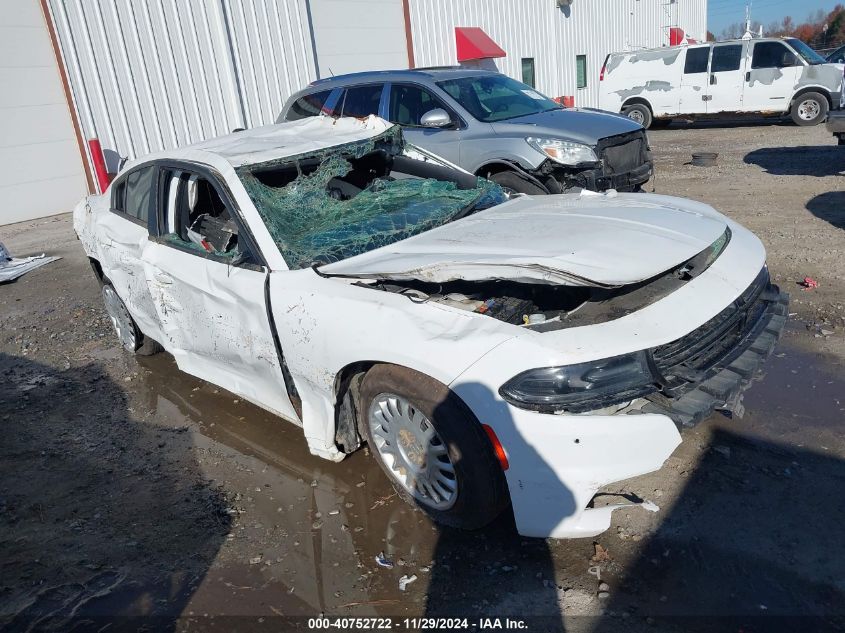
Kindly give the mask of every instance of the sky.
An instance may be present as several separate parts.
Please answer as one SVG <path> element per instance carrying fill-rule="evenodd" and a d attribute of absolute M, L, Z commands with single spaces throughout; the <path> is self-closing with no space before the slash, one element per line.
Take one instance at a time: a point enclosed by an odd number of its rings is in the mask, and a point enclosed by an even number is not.
<path fill-rule="evenodd" d="M 798 2 L 794 0 L 752 0 L 752 22 L 767 25 L 774 21 L 779 21 L 787 15 L 791 15 L 796 24 L 806 21 L 809 15 L 820 9 L 827 11 L 832 10 L 836 4 L 845 4 L 845 0 L 805 0 Z M 731 24 L 745 21 L 745 0 L 708 0 L 708 29 L 718 36 L 722 30 Z"/>

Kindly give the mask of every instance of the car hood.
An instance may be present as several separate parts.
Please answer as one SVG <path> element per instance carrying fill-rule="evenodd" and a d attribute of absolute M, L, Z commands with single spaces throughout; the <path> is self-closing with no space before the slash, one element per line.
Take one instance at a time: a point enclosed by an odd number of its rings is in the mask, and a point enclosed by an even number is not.
<path fill-rule="evenodd" d="M 650 279 L 687 261 L 717 240 L 726 230 L 726 221 L 713 211 L 709 215 L 680 199 L 644 194 L 600 194 L 585 193 L 551 196 L 521 196 L 501 205 L 444 225 L 421 234 L 320 268 L 320 272 L 331 275 L 440 283 L 457 280 L 507 280 L 523 283 L 561 284 L 574 286 L 617 287 Z"/>
<path fill-rule="evenodd" d="M 492 123 L 494 132 L 501 136 L 527 136 L 560 138 L 594 146 L 602 138 L 624 134 L 643 129 L 640 125 L 628 118 L 612 113 L 593 110 L 577 109 L 558 109 L 499 122 Z"/>

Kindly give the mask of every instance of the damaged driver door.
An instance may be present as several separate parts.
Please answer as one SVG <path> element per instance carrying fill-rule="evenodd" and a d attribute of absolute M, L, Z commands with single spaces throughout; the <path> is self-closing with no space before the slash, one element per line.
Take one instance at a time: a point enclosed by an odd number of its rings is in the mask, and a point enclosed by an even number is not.
<path fill-rule="evenodd" d="M 299 420 L 287 392 L 267 306 L 267 269 L 262 265 L 259 252 L 224 188 L 212 172 L 196 167 L 167 166 L 163 168 L 163 192 L 160 199 L 160 234 L 150 240 L 143 256 L 147 279 L 164 335 L 163 345 L 174 355 L 180 370 L 221 386 L 294 422 Z"/>

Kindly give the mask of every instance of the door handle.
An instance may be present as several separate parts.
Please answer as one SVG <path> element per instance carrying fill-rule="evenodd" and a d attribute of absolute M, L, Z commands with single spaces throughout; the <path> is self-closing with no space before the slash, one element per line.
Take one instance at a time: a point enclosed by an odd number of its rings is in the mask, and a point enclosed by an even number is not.
<path fill-rule="evenodd" d="M 161 273 L 154 273 L 154 277 L 157 283 L 164 285 L 169 285 L 173 283 L 173 279 L 169 276 L 165 274 Z"/>
<path fill-rule="evenodd" d="M 714 85 L 717 83 L 717 79 L 715 74 L 711 74 L 710 77 L 710 82 L 709 80 L 710 85 Z"/>
<path fill-rule="evenodd" d="M 751 78 L 751 73 L 749 70 L 745 75 L 745 80 L 746 82 L 750 82 Z"/>

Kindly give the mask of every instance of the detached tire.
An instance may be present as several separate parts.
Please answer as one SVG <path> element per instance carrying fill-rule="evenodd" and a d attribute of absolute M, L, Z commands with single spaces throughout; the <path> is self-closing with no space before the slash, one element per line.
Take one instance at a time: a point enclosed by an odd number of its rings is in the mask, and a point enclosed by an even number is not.
<path fill-rule="evenodd" d="M 508 171 L 491 174 L 488 179 L 498 184 L 507 192 L 511 192 L 532 195 L 547 195 L 547 191 L 528 180 L 516 172 Z"/>
<path fill-rule="evenodd" d="M 122 347 L 127 351 L 139 355 L 148 356 L 162 351 L 160 344 L 149 337 L 145 337 L 130 314 L 124 303 L 120 298 L 111 283 L 105 280 L 102 291 L 105 307 Z"/>
<path fill-rule="evenodd" d="M 465 404 L 444 385 L 424 374 L 400 366 L 384 364 L 375 366 L 365 375 L 360 388 L 361 423 L 372 454 L 390 480 L 400 497 L 423 511 L 438 523 L 464 529 L 478 529 L 490 523 L 506 508 L 509 502 L 504 474 L 494 455 L 492 445 L 481 425 Z"/>
<path fill-rule="evenodd" d="M 807 92 L 797 97 L 793 103 L 791 108 L 790 115 L 794 123 L 799 126 L 814 126 L 820 124 L 826 119 L 829 109 L 829 105 L 826 97 L 819 93 L 813 92 Z"/>
<path fill-rule="evenodd" d="M 622 109 L 621 114 L 633 120 L 641 125 L 646 129 L 649 129 L 652 125 L 654 118 L 648 106 L 638 103 L 627 106 Z"/>

